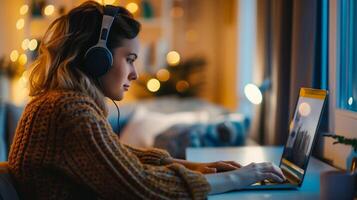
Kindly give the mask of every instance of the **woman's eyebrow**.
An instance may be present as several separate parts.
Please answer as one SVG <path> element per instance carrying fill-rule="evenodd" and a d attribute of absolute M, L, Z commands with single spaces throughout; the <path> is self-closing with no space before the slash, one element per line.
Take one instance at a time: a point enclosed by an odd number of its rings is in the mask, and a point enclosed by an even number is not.
<path fill-rule="evenodd" d="M 134 59 L 138 59 L 136 58 L 138 57 L 136 53 L 129 53 L 128 56 L 134 56 Z"/>

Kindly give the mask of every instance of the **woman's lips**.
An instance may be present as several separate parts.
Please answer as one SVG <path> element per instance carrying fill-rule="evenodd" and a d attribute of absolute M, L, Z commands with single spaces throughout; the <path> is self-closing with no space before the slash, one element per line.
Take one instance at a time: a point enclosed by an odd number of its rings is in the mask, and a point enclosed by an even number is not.
<path fill-rule="evenodd" d="M 129 87 L 131 86 L 128 85 L 124 85 L 124 90 L 127 91 L 128 91 Z"/>

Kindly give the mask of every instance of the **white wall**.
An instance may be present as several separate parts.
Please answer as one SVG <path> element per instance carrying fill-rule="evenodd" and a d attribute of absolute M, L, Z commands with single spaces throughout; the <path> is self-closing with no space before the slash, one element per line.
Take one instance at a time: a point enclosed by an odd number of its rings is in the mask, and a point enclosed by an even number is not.
<path fill-rule="evenodd" d="M 237 78 L 237 88 L 238 100 L 239 104 L 238 107 L 238 111 L 248 116 L 252 116 L 252 104 L 245 98 L 244 93 L 244 86 L 247 84 L 252 82 L 255 65 L 256 53 L 256 37 L 257 9 L 256 0 L 238 0 L 238 13 L 238 23 L 237 30 L 239 37 L 237 43 L 238 50 L 237 53 L 238 64 L 237 67 L 238 68 L 236 76 Z"/>

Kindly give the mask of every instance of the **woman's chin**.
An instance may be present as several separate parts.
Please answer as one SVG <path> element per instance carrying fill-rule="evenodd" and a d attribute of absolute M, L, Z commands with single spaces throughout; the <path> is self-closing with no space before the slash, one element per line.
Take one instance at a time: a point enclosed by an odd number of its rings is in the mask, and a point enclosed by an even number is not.
<path fill-rule="evenodd" d="M 123 93 L 122 92 L 119 94 L 114 94 L 107 97 L 111 99 L 113 100 L 118 101 L 119 101 L 123 99 Z"/>

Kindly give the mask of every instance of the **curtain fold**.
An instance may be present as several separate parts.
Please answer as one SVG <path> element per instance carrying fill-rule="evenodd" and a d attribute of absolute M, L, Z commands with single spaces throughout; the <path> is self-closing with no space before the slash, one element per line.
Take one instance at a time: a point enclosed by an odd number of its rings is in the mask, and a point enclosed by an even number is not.
<path fill-rule="evenodd" d="M 267 24 L 263 29 L 261 26 L 263 40 L 265 45 L 258 45 L 259 59 L 264 59 L 264 68 L 266 76 L 270 78 L 272 83 L 271 89 L 264 94 L 264 100 L 259 110 L 259 114 L 255 118 L 259 123 L 259 143 L 269 145 L 284 145 L 287 139 L 289 123 L 294 111 L 297 98 L 301 87 L 309 87 L 326 89 L 326 78 L 327 58 L 326 35 L 325 18 L 323 10 L 326 3 L 322 0 L 270 0 L 268 1 L 258 1 L 258 9 L 266 9 L 262 13 L 267 17 L 258 17 L 258 20 L 264 20 L 264 22 L 257 24 Z M 322 125 L 321 130 L 327 127 L 327 123 Z"/>

